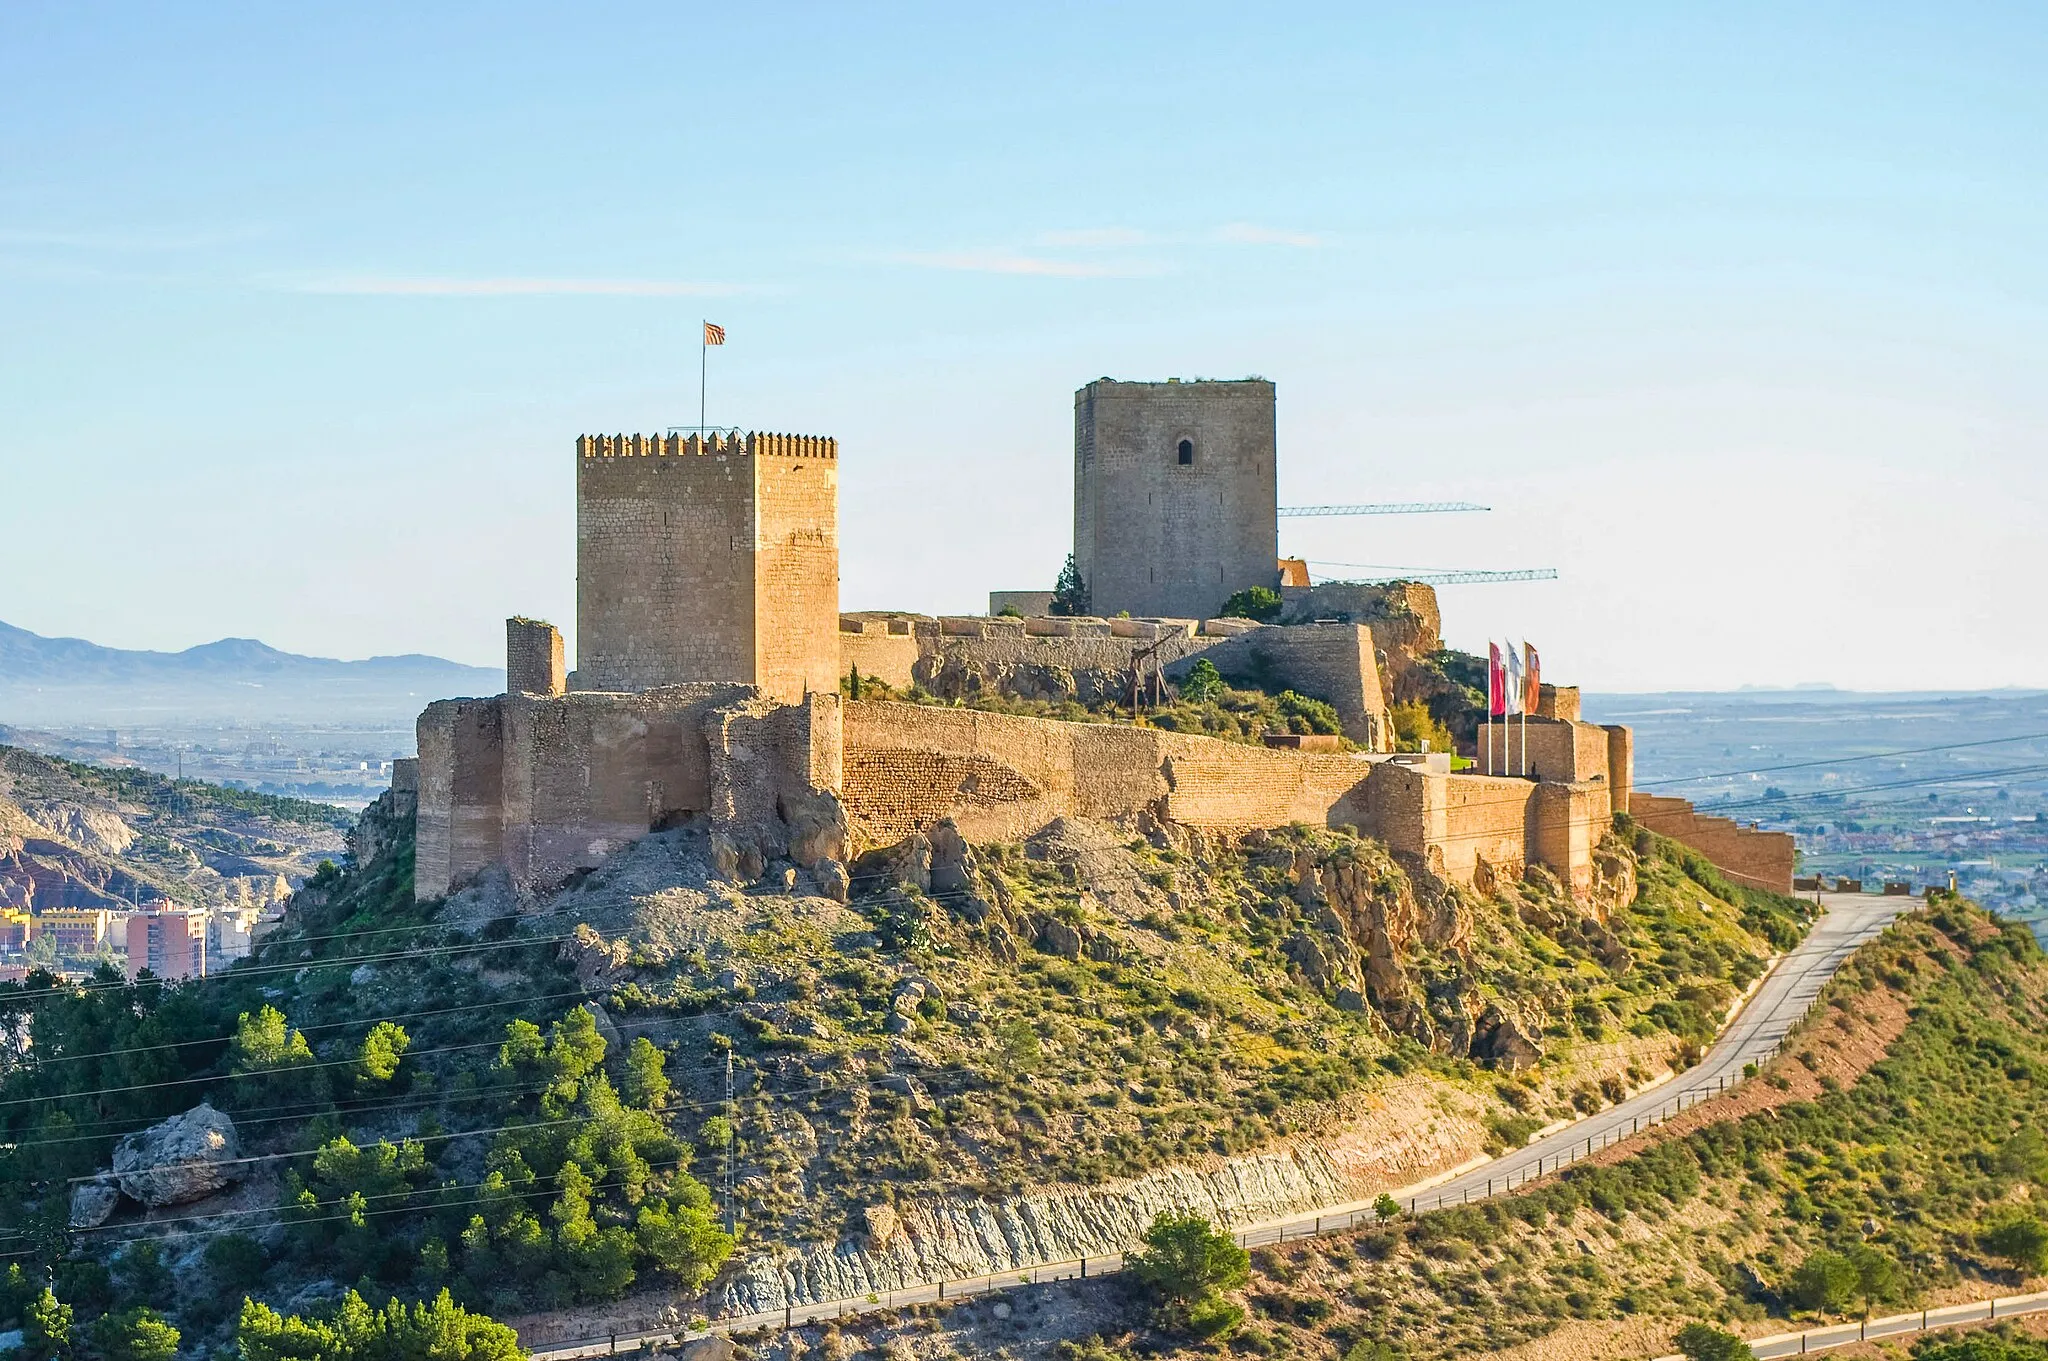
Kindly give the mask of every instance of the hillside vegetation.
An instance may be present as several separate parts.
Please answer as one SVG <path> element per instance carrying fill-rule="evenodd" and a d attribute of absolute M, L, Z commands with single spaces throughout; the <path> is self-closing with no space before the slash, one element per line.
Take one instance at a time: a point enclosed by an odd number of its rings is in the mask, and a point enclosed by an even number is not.
<path fill-rule="evenodd" d="M 487 882 L 440 903 L 413 905 L 411 821 L 374 808 L 358 840 L 370 859 L 316 875 L 294 901 L 287 926 L 227 975 L 180 987 L 104 976 L 81 989 L 40 974 L 1 988 L 0 1221 L 19 1227 L 23 1264 L 55 1267 L 55 1298 L 86 1320 L 136 1307 L 162 1310 L 192 1339 L 228 1339 L 248 1294 L 282 1313 L 329 1310 L 349 1287 L 372 1307 L 393 1296 L 502 1315 L 576 1309 L 646 1290 L 685 1300 L 729 1259 L 872 1229 L 875 1207 L 940 1195 L 987 1196 L 1194 1164 L 1342 1131 L 1366 1098 L 1423 1091 L 1455 1129 L 1502 1148 L 1543 1124 L 1612 1101 L 1706 1041 L 1733 996 L 1804 929 L 1804 905 L 1728 885 L 1696 856 L 1624 823 L 1602 844 L 1600 899 L 1576 906 L 1541 869 L 1478 893 L 1417 874 L 1350 832 L 1296 827 L 1234 840 L 1064 822 L 1022 846 L 966 847 L 947 824 L 856 863 L 851 902 L 834 902 L 785 865 L 754 885 L 720 878 L 701 828 L 654 834 L 550 900 L 522 902 Z M 62 1230 L 68 1181 L 106 1167 L 115 1138 L 207 1099 L 236 1120 L 249 1162 L 239 1188 L 143 1223 L 129 1206 L 88 1234 Z M 723 1226 L 729 1166 L 733 1235 Z"/>
<path fill-rule="evenodd" d="M 1243 1355 L 1383 1361 L 1486 1356 L 1642 1357 L 1668 1351 L 1680 1325 L 1701 1320 L 1731 1331 L 1757 1333 L 2033 1288 L 2048 1268 L 2048 1086 L 2048 966 L 2029 931 L 1947 896 L 1869 944 L 1839 975 L 1781 1058 L 1737 1095 L 1699 1108 L 1695 1127 L 1656 1131 L 1519 1195 L 1253 1253 L 1249 1279 L 1229 1296 L 1246 1314 L 1227 1350 Z M 1113 1280 L 1035 1299 L 1013 1327 L 972 1305 L 932 1333 L 885 1324 L 863 1340 L 914 1356 L 988 1352 L 1013 1331 L 1065 1356 L 1191 1355 L 1213 1349 L 1157 1325 L 1144 1294 Z M 1943 1358 L 2033 1356 L 2032 1344 L 1984 1342 L 1978 1352 L 1935 1338 L 1914 1353 Z"/>

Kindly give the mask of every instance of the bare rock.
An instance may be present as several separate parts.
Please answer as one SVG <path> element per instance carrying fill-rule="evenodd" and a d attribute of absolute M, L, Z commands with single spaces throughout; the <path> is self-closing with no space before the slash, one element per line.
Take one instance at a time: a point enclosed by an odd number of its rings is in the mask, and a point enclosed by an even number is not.
<path fill-rule="evenodd" d="M 677 1361 L 737 1361 L 738 1349 L 730 1339 L 722 1335 L 707 1335 L 684 1343 L 676 1351 Z"/>
<path fill-rule="evenodd" d="M 810 866 L 811 874 L 820 894 L 836 902 L 844 903 L 848 900 L 850 889 L 850 877 L 844 863 L 837 859 L 827 859 Z"/>
<path fill-rule="evenodd" d="M 1482 1014 L 1475 1028 L 1472 1056 L 1489 1062 L 1509 1071 L 1519 1071 L 1534 1065 L 1543 1057 L 1540 1044 L 1517 1019 L 1495 1004 L 1489 1004 Z"/>
<path fill-rule="evenodd" d="M 1081 958 L 1084 942 L 1078 929 L 1056 918 L 1047 918 L 1041 926 L 1035 942 L 1038 948 L 1046 953 L 1072 961 L 1077 961 Z"/>
<path fill-rule="evenodd" d="M 241 1149 L 233 1121 L 204 1102 L 189 1111 L 122 1138 L 113 1152 L 113 1171 L 121 1192 L 149 1207 L 186 1204 L 217 1193 L 242 1178 Z"/>
<path fill-rule="evenodd" d="M 897 1213 L 890 1205 L 875 1203 L 865 1207 L 862 1213 L 865 1239 L 870 1250 L 884 1249 L 900 1230 L 901 1222 Z"/>
<path fill-rule="evenodd" d="M 69 1210 L 69 1227 L 73 1229 L 87 1229 L 99 1227 L 110 1218 L 120 1199 L 120 1189 L 111 1178 L 104 1176 L 75 1186 L 72 1191 Z"/>
<path fill-rule="evenodd" d="M 862 897 L 879 892 L 891 886 L 914 889 L 928 893 L 931 888 L 932 844 L 922 833 L 913 833 L 894 845 L 867 851 L 855 862 L 852 877 Z"/>
<path fill-rule="evenodd" d="M 831 793 L 820 792 L 784 796 L 781 813 L 789 828 L 789 858 L 800 866 L 812 870 L 825 861 L 841 862 L 846 858 L 849 837 L 848 822 L 843 805 Z"/>

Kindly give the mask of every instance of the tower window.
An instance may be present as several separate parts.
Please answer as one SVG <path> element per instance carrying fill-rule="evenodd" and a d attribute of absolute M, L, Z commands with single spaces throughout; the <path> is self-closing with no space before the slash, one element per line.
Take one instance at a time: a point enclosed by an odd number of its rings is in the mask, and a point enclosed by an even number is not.
<path fill-rule="evenodd" d="M 1192 465 L 1194 458 L 1194 446 L 1192 440 L 1184 438 L 1177 443 L 1177 462 L 1182 466 Z"/>

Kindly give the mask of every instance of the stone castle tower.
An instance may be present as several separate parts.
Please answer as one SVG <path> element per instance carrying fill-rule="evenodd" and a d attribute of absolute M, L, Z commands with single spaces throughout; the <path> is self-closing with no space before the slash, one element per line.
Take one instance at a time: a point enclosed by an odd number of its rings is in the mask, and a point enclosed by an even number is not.
<path fill-rule="evenodd" d="M 727 436 L 582 436 L 577 440 L 577 691 L 636 691 L 692 681 L 756 685 L 771 698 L 794 703 L 808 692 L 837 694 L 839 666 L 836 440 L 820 437 L 752 433 Z"/>
<path fill-rule="evenodd" d="M 1122 382 L 1104 378 L 1079 389 L 1075 399 L 1075 557 L 1096 614 L 1191 618 L 1213 617 L 1231 594 L 1246 587 L 1278 587 L 1275 388 L 1269 380 Z"/>

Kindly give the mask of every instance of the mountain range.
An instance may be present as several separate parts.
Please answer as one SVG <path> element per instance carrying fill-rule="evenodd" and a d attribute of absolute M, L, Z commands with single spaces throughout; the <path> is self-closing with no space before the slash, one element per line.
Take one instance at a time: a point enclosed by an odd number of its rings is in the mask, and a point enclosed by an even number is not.
<path fill-rule="evenodd" d="M 503 686 L 502 672 L 417 653 L 349 661 L 283 652 L 254 639 L 227 638 L 175 652 L 117 649 L 74 638 L 50 638 L 0 622 L 0 721 L 55 723 L 132 721 L 143 714 L 158 720 L 177 717 L 361 719 L 413 714 L 428 700 L 449 696 L 497 693 Z"/>

